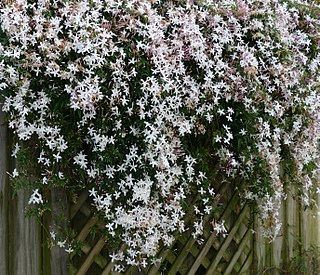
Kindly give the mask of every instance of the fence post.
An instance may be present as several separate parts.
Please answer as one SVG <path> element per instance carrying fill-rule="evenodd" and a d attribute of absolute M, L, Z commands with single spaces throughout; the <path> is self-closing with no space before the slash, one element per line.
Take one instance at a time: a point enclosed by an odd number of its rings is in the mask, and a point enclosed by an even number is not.
<path fill-rule="evenodd" d="M 69 223 L 69 201 L 66 192 L 63 188 L 54 187 L 50 188 L 51 198 L 51 215 L 49 223 L 50 229 L 56 232 L 63 232 L 67 231 Z M 68 270 L 69 256 L 64 247 L 55 246 L 51 248 L 51 260 L 50 258 L 51 266 L 51 274 L 53 275 L 57 274 L 62 275 L 68 275 Z"/>
<path fill-rule="evenodd" d="M 20 191 L 15 194 L 10 184 L 7 172 L 12 170 L 14 165 L 10 155 L 11 148 L 10 143 L 10 135 L 7 129 L 7 125 L 1 107 L 0 112 L 0 274 L 7 275 L 37 275 L 42 273 L 41 262 L 41 243 L 39 239 L 40 227 L 35 218 L 25 218 L 25 211 L 30 195 L 30 191 L 26 190 Z"/>
<path fill-rule="evenodd" d="M 6 172 L 7 170 L 7 154 L 8 156 L 7 147 L 7 129 L 4 118 L 4 115 L 2 111 L 2 103 L 0 103 L 0 274 L 8 274 L 9 270 L 8 253 L 9 252 L 8 247 L 8 177 Z"/>

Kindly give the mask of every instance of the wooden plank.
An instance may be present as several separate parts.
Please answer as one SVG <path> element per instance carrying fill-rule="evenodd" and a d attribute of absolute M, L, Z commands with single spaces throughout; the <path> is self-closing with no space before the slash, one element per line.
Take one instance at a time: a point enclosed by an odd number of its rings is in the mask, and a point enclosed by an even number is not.
<path fill-rule="evenodd" d="M 186 257 L 187 257 L 191 250 L 193 245 L 194 245 L 195 241 L 195 240 L 192 236 L 185 245 L 180 253 L 173 264 L 173 265 L 168 273 L 168 275 L 174 275 L 176 274 L 183 263 Z"/>
<path fill-rule="evenodd" d="M 246 215 L 246 211 L 248 210 L 248 206 L 246 205 L 245 205 L 242 210 L 236 221 L 227 237 L 224 241 L 217 254 L 211 264 L 207 270 L 206 274 L 213 274 L 214 271 L 219 262 L 229 245 L 238 229 L 243 220 Z"/>
<path fill-rule="evenodd" d="M 314 208 L 313 213 L 315 217 L 315 221 L 316 225 L 315 228 L 316 244 L 319 248 L 320 246 L 320 216 L 319 218 L 320 214 L 319 210 L 320 204 L 320 194 L 317 194 L 317 200 L 316 198 L 317 203 L 317 207 Z"/>
<path fill-rule="evenodd" d="M 209 267 L 210 263 L 210 261 L 205 257 L 204 257 L 201 262 L 201 266 L 202 265 L 207 269 Z"/>
<path fill-rule="evenodd" d="M 94 261 L 101 269 L 105 269 L 104 268 L 107 264 L 108 262 L 106 258 L 99 254 L 95 257 Z"/>
<path fill-rule="evenodd" d="M 101 275 L 107 275 L 111 274 L 111 271 L 115 264 L 116 263 L 114 263 L 110 261 L 107 265 L 103 271 Z"/>
<path fill-rule="evenodd" d="M 190 275 L 195 274 L 199 267 L 201 263 L 209 251 L 214 242 L 216 238 L 216 234 L 214 233 L 212 233 L 206 242 L 206 243 L 200 252 L 190 270 L 188 274 Z M 224 220 L 229 216 L 232 211 L 232 210 L 236 204 L 239 200 L 239 196 L 235 193 L 234 193 L 233 197 L 232 197 L 222 215 L 220 219 L 220 220 Z"/>
<path fill-rule="evenodd" d="M 255 270 L 257 272 L 267 268 L 274 268 L 274 273 L 278 273 L 282 266 L 287 266 L 291 259 L 296 256 L 296 253 L 303 250 L 308 247 L 311 243 L 319 245 L 317 239 L 315 231 L 317 227 L 318 219 L 312 217 L 310 210 L 304 211 L 302 205 L 295 196 L 295 190 L 289 190 L 290 194 L 283 203 L 280 214 L 280 219 L 283 224 L 282 230 L 282 234 L 279 236 L 271 243 L 260 235 L 261 228 L 258 226 L 256 231 L 254 244 L 255 248 L 254 260 Z"/>
<path fill-rule="evenodd" d="M 241 241 L 239 246 L 237 249 L 228 265 L 228 266 L 224 272 L 224 275 L 226 275 L 230 274 L 240 256 L 248 242 L 252 236 L 251 228 L 248 228 L 244 236 Z"/>
<path fill-rule="evenodd" d="M 295 251 L 297 251 L 299 246 L 299 221 L 298 208 L 299 208 L 296 201 L 294 200 L 293 196 L 288 196 L 286 202 L 285 200 L 286 220 L 283 222 L 287 224 L 285 228 L 285 238 L 287 241 L 286 245 L 287 255 L 287 261 L 291 259 L 291 258 L 295 256 Z"/>
<path fill-rule="evenodd" d="M 201 263 L 209 251 L 211 247 L 214 240 L 215 240 L 216 236 L 215 234 L 211 234 L 211 235 L 208 240 L 207 240 L 205 245 L 200 252 L 194 263 L 191 268 L 188 274 L 190 275 L 195 274 L 199 267 Z"/>
<path fill-rule="evenodd" d="M 98 264 L 101 269 L 104 269 L 108 262 L 106 258 L 99 254 L 94 258 L 94 262 Z M 81 247 L 81 251 L 85 253 L 85 254 L 89 254 L 92 248 L 87 242 L 84 242 L 82 246 Z M 75 255 L 76 254 L 72 254 L 70 258 L 72 259 Z"/>
<path fill-rule="evenodd" d="M 7 158 L 8 160 L 8 154 L 7 147 L 8 143 L 7 138 L 7 126 L 5 122 L 4 115 L 2 111 L 2 103 L 0 103 L 0 274 L 9 274 L 9 260 L 8 256 L 9 252 L 8 223 L 8 211 L 9 185 L 7 173 L 8 165 Z"/>
<path fill-rule="evenodd" d="M 65 189 L 61 188 L 54 187 L 50 188 L 51 202 L 51 213 L 50 220 L 49 224 L 53 231 L 58 232 L 67 232 L 69 224 L 69 207 L 70 203 L 69 203 Z M 64 247 L 60 247 L 56 245 L 51 248 L 51 257 L 50 261 L 51 265 L 51 274 L 68 275 L 68 268 L 69 254 L 66 252 Z"/>
<path fill-rule="evenodd" d="M 89 221 L 85 224 L 80 232 L 77 237 L 78 240 L 84 241 L 87 237 L 90 232 L 90 229 L 97 223 L 98 219 L 98 217 L 96 216 L 92 216 Z"/>
<path fill-rule="evenodd" d="M 31 194 L 31 190 L 22 190 L 16 193 L 10 185 L 9 180 L 7 175 L 7 171 L 12 171 L 16 164 L 15 164 L 10 155 L 11 144 L 10 143 L 12 136 L 7 130 L 2 110 L 0 110 L 0 274 L 30 274 L 35 275 L 42 274 L 44 269 L 42 262 L 42 230 L 36 218 L 25 218 L 25 209 L 27 205 Z"/>
<path fill-rule="evenodd" d="M 160 258 L 164 261 L 169 253 L 170 253 L 170 249 L 172 246 L 168 248 L 166 247 L 161 250 L 159 255 L 157 256 Z M 159 269 L 161 265 L 162 264 L 156 264 L 158 265 L 154 265 L 150 266 L 150 268 L 147 273 L 149 275 L 151 275 L 156 274 Z"/>
<path fill-rule="evenodd" d="M 9 238 L 10 242 L 9 247 L 9 255 L 10 260 L 9 265 L 9 274 L 27 274 L 38 275 L 41 271 L 40 254 L 41 244 L 39 240 L 39 233 L 40 227 L 35 218 L 25 218 L 25 209 L 28 203 L 31 193 L 29 190 L 23 190 L 18 192 L 14 200 L 10 200 L 9 219 Z"/>
<path fill-rule="evenodd" d="M 82 206 L 87 199 L 89 195 L 89 193 L 86 189 L 85 191 L 83 191 L 77 200 L 77 202 L 71 206 L 70 212 L 70 216 L 72 220 L 76 214 Z"/>
<path fill-rule="evenodd" d="M 167 252 L 166 260 L 170 262 L 172 265 L 173 263 L 177 257 L 172 251 L 173 250 L 169 250 L 168 254 Z"/>
<path fill-rule="evenodd" d="M 229 217 L 237 203 L 239 202 L 239 196 L 235 191 L 231 199 L 225 209 L 220 219 L 221 220 L 225 220 Z"/>
<path fill-rule="evenodd" d="M 87 271 L 88 271 L 92 264 L 94 260 L 94 259 L 99 253 L 105 245 L 105 241 L 104 239 L 100 239 L 93 248 L 90 252 L 86 259 L 77 273 L 77 275 L 85 275 Z"/>
<path fill-rule="evenodd" d="M 281 235 L 277 237 L 270 243 L 269 244 L 271 247 L 271 262 L 270 266 L 278 268 L 281 268 L 282 263 L 283 263 L 286 258 L 282 257 L 282 252 L 286 251 L 285 250 L 285 246 L 283 241 L 284 237 L 285 236 Z"/>
<path fill-rule="evenodd" d="M 268 263 L 266 257 L 267 251 L 266 241 L 262 235 L 261 228 L 261 221 L 260 221 L 258 216 L 256 215 L 255 214 L 253 228 L 254 226 L 254 233 L 253 250 L 253 259 L 254 257 L 253 265 L 253 269 L 256 274 L 260 274 L 261 273 L 263 269 L 267 264 Z"/>
<path fill-rule="evenodd" d="M 163 260 L 164 262 L 169 253 L 171 248 L 174 246 L 175 242 L 174 241 L 170 247 L 162 247 L 162 248 L 158 254 L 157 257 Z M 147 274 L 149 275 L 153 275 L 158 273 L 159 267 L 160 269 L 161 264 L 156 264 L 158 265 L 153 265 L 149 267 L 149 270 L 147 270 Z M 188 224 L 188 223 L 191 218 L 193 214 L 193 209 L 187 212 L 186 217 L 185 223 Z M 174 239 L 175 237 L 176 241 L 180 234 L 181 235 L 178 231 L 174 235 Z M 194 200 L 197 200 L 198 198 L 199 197 L 195 197 Z"/>
<path fill-rule="evenodd" d="M 75 275 L 77 272 L 76 266 L 75 268 L 72 264 L 69 264 L 69 275 Z"/>
<path fill-rule="evenodd" d="M 259 274 L 252 271 L 255 273 L 251 273 L 250 270 L 252 270 L 253 255 L 253 251 L 252 249 L 248 256 L 246 260 L 239 271 L 239 274 Z"/>
<path fill-rule="evenodd" d="M 283 230 L 287 230 L 287 218 L 285 214 L 285 206 L 282 202 L 282 204 L 279 211 L 279 218 L 282 223 L 282 232 L 279 232 L 278 236 L 271 242 L 270 241 L 268 245 L 272 246 L 271 247 L 271 253 L 270 257 L 271 261 L 270 266 L 275 268 L 280 269 L 282 265 L 285 261 L 286 258 L 287 260 L 287 251 L 286 244 L 284 240 L 285 239 L 284 232 Z"/>
<path fill-rule="evenodd" d="M 47 242 L 50 238 L 49 225 L 50 219 L 49 214 L 47 211 L 42 217 L 42 227 L 40 231 L 40 239 L 39 237 L 41 244 L 41 259 L 42 269 L 41 274 L 45 275 L 47 274 L 51 274 L 51 265 L 50 260 L 51 256 L 51 252 Z"/>
<path fill-rule="evenodd" d="M 304 206 L 302 204 L 301 208 L 302 228 L 301 237 L 303 245 L 302 250 L 305 251 L 309 250 L 314 246 L 319 246 L 318 239 L 318 217 L 317 213 L 318 209 L 317 210 L 315 206 L 313 209 L 309 209 L 303 210 Z"/>
<path fill-rule="evenodd" d="M 92 213 L 92 208 L 85 202 L 84 202 L 80 209 L 81 213 L 82 213 L 87 217 L 89 217 Z"/>

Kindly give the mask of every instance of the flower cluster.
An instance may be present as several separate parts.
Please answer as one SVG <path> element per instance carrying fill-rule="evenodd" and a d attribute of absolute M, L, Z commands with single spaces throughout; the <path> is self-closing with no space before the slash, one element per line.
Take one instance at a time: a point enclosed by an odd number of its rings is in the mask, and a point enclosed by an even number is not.
<path fill-rule="evenodd" d="M 39 174 L 39 180 L 29 203 L 40 204 L 47 199 L 39 193 L 49 185 L 88 187 L 95 206 L 104 215 L 107 233 L 115 238 L 119 235 L 128 248 L 125 253 L 114 253 L 112 259 L 131 265 L 145 265 L 147 259 L 155 256 L 160 244 L 172 245 L 174 231 L 186 231 L 185 219 L 189 204 L 194 196 L 193 209 L 196 217 L 194 235 L 201 235 L 203 230 L 203 216 L 212 214 L 216 197 L 215 185 L 199 164 L 208 160 L 195 149 L 203 146 L 225 182 L 240 177 L 245 183 L 239 193 L 246 199 L 257 203 L 263 221 L 266 225 L 265 235 L 274 237 L 280 229 L 279 210 L 282 201 L 285 197 L 284 184 L 294 180 L 306 205 L 310 205 L 319 179 L 320 98 L 319 90 L 320 76 L 320 31 L 319 6 L 301 1 L 261 0 L 228 0 L 212 1 L 80 0 L 76 1 L 48 0 L 15 0 L 0 7 L 0 26 L 2 34 L 0 49 L 0 88 L 4 98 L 4 110 L 9 114 L 9 124 L 19 141 L 37 140 L 32 148 L 36 155 Z M 217 233 L 227 234 L 223 223 L 216 223 L 213 230 Z M 18 144 L 12 155 L 20 154 Z M 15 178 L 20 174 L 15 170 Z"/>

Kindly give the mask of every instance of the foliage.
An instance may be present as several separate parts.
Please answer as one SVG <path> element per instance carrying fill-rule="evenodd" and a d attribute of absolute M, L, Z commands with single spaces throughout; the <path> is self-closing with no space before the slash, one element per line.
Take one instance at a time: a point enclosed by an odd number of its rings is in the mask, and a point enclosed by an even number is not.
<path fill-rule="evenodd" d="M 289 274 L 294 272 L 296 274 L 316 274 L 320 272 L 320 254 L 319 247 L 313 246 L 312 245 L 309 249 L 301 252 L 292 259 L 291 260 L 289 264 L 289 267 L 284 268 L 284 274 Z"/>
<path fill-rule="evenodd" d="M 218 179 L 227 184 L 240 177 L 245 183 L 243 187 L 236 186 L 243 198 L 256 203 L 268 237 L 274 238 L 280 230 L 279 208 L 286 195 L 283 187 L 286 181 L 293 182 L 300 191 L 305 205 L 311 205 L 313 193 L 318 192 L 319 167 L 320 101 L 319 5 L 305 1 L 257 0 L 186 1 L 104 0 L 16 0 L 2 5 L 0 11 L 1 40 L 0 87 L 9 122 L 17 141 L 12 155 L 32 162 L 35 180 L 33 184 L 34 192 L 28 203 L 37 207 L 47 203 L 46 190 L 51 186 L 63 187 L 74 192 L 88 187 L 96 208 L 103 216 L 108 236 L 128 246 L 125 254 L 116 251 L 111 258 L 129 265 L 145 265 L 149 259 L 154 259 L 160 245 L 171 245 L 174 231 L 184 232 L 187 228 L 184 221 L 191 197 L 199 198 L 192 205 L 194 212 L 194 237 L 202 234 L 204 215 L 213 215 L 217 198 L 214 181 Z M 28 172 L 22 168 L 11 172 L 13 180 L 22 184 Z M 218 233 L 226 234 L 223 223 L 217 222 L 213 229 Z M 116 270 L 121 271 L 123 267 L 117 264 Z"/>
<path fill-rule="evenodd" d="M 265 268 L 261 273 L 263 275 L 276 270 L 279 274 L 295 274 L 299 275 L 308 274 L 318 274 L 320 271 L 320 254 L 319 247 L 315 246 L 311 246 L 309 249 L 301 251 L 295 251 L 295 255 L 288 263 L 284 265 L 280 268 L 272 267 Z"/>

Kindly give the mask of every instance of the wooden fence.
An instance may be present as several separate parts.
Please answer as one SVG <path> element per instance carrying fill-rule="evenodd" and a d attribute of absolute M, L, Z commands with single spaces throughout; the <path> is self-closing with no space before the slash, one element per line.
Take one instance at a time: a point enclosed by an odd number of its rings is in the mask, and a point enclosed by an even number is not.
<path fill-rule="evenodd" d="M 30 191 L 26 190 L 15 192 L 10 184 L 9 177 L 7 171 L 12 171 L 16 165 L 11 158 L 11 138 L 5 122 L 4 115 L 0 109 L 0 274 L 3 275 L 51 275 L 64 275 L 68 274 L 68 255 L 62 248 L 54 247 L 49 250 L 48 246 L 49 224 L 53 226 L 57 225 L 61 220 L 60 216 L 62 215 L 68 218 L 69 204 L 66 199 L 66 194 L 57 189 L 51 189 L 51 206 L 52 210 L 50 215 L 46 215 L 39 220 L 35 218 L 26 218 L 26 209 L 31 193 Z"/>
<path fill-rule="evenodd" d="M 212 233 L 212 221 L 207 219 L 204 232 L 204 241 L 200 244 L 192 238 L 190 232 L 177 236 L 176 240 L 171 247 L 165 247 L 158 253 L 162 260 L 159 265 L 151 265 L 142 270 L 135 268 L 127 268 L 123 274 L 189 274 L 289 274 L 319 274 L 317 252 L 316 246 L 320 244 L 319 209 L 305 210 L 294 196 L 290 196 L 284 201 L 281 211 L 283 226 L 282 232 L 274 242 L 270 243 L 261 236 L 261 226 L 248 205 L 241 204 L 239 196 L 226 185 L 221 185 L 220 190 L 223 209 L 220 219 L 225 221 L 228 234 L 225 238 L 219 237 Z M 51 189 L 52 206 L 53 210 L 51 215 L 45 217 L 41 220 L 42 226 L 33 218 L 25 218 L 25 209 L 30 195 L 29 191 L 22 191 L 17 194 L 12 191 L 6 171 L 11 171 L 14 165 L 11 160 L 9 143 L 10 137 L 2 114 L 0 111 L 0 275 L 50 275 L 78 274 L 99 275 L 113 274 L 113 264 L 108 257 L 109 251 L 108 241 L 90 232 L 92 228 L 102 226 L 93 212 L 87 192 L 81 193 L 74 203 L 69 203 L 63 190 Z M 48 237 L 48 224 L 57 224 L 57 216 L 66 215 L 70 220 L 78 240 L 82 242 L 81 253 L 68 256 L 64 250 L 56 247 L 49 250 L 46 241 Z"/>
<path fill-rule="evenodd" d="M 316 208 L 306 210 L 302 204 L 297 198 L 294 193 L 288 195 L 287 199 L 283 203 L 281 210 L 282 230 L 278 237 L 271 243 L 263 238 L 260 233 L 260 225 L 258 220 L 255 221 L 254 248 L 255 253 L 254 257 L 255 261 L 254 270 L 260 275 L 264 271 L 269 271 L 263 274 L 320 274 L 320 209 Z M 317 201 L 317 205 L 320 206 L 320 200 L 318 195 Z"/>
<path fill-rule="evenodd" d="M 171 247 L 162 249 L 159 254 L 162 259 L 161 264 L 150 266 L 140 271 L 136 268 L 128 268 L 124 274 L 160 274 L 190 274 L 235 274 L 248 273 L 252 265 L 253 256 L 252 235 L 252 223 L 250 223 L 250 208 L 246 205 L 240 206 L 239 202 L 239 198 L 235 193 L 229 192 L 225 184 L 220 191 L 224 195 L 223 200 L 225 205 L 225 209 L 220 219 L 226 221 L 226 226 L 230 229 L 226 238 L 221 237 L 217 238 L 216 234 L 212 233 L 212 226 L 211 221 L 207 220 L 205 225 L 204 240 L 202 244 L 198 244 L 193 238 L 190 232 L 180 235 Z M 83 254 L 79 256 L 75 254 L 71 259 L 70 274 L 110 274 L 113 264 L 108 257 L 108 241 L 90 236 L 90 228 L 98 223 L 98 219 L 92 212 L 87 198 L 88 194 L 84 191 L 79 198 L 78 202 L 71 209 L 71 216 L 73 220 L 73 224 L 78 233 L 78 239 L 84 243 L 82 250 Z M 81 221 L 81 225 L 77 227 L 78 221 Z"/>
<path fill-rule="evenodd" d="M 129 268 L 122 274 L 189 274 L 290 274 L 294 274 L 297 270 L 297 274 L 320 274 L 320 253 L 318 249 L 320 233 L 319 222 L 319 213 L 317 208 L 305 210 L 295 197 L 289 196 L 283 203 L 281 214 L 283 225 L 281 233 L 273 243 L 261 236 L 261 226 L 258 219 L 251 213 L 249 205 L 242 205 L 238 196 L 225 185 L 221 187 L 220 193 L 224 195 L 222 199 L 225 208 L 219 220 L 225 220 L 228 234 L 225 238 L 217 237 L 212 232 L 212 225 L 208 220 L 205 227 L 205 241 L 200 245 L 191 237 L 190 233 L 186 233 L 179 237 L 171 247 L 162 249 L 159 254 L 163 261 L 157 266 L 149 266 L 141 271 L 135 268 Z M 87 192 L 83 192 L 77 201 L 71 208 L 71 216 L 73 227 L 77 232 L 78 240 L 84 243 L 81 255 L 71 255 L 69 273 L 74 274 L 111 274 L 113 264 L 108 257 L 108 241 L 90 234 L 90 228 L 100 225 L 90 206 Z"/>

